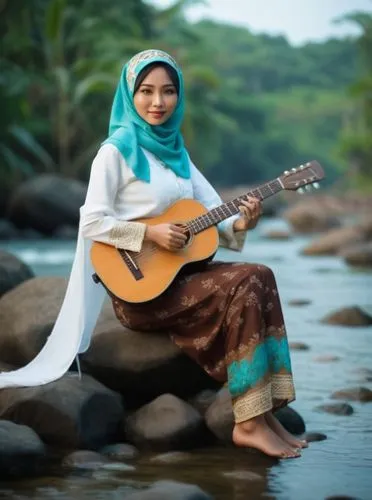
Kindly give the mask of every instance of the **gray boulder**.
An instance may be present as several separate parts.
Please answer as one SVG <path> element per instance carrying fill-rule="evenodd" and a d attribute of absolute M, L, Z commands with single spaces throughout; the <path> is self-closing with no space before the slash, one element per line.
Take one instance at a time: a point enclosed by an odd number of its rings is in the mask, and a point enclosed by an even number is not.
<path fill-rule="evenodd" d="M 7 420 L 0 420 L 0 477 L 22 476 L 26 474 L 36 473 L 44 458 L 46 451 L 45 446 L 34 430 L 24 425 L 19 425 Z"/>
<path fill-rule="evenodd" d="M 34 274 L 30 267 L 24 263 L 16 256 L 3 250 L 0 250 L 0 297 L 10 290 L 14 288 L 21 283 L 33 277 Z"/>
<path fill-rule="evenodd" d="M 83 205 L 87 188 L 85 184 L 76 180 L 63 178 L 55 175 L 47 174 L 43 174 L 29 180 L 20 185 L 13 193 L 9 201 L 8 212 L 9 219 L 19 228 L 32 228 L 44 234 L 52 234 L 58 227 L 66 225 L 71 226 L 78 226 L 79 220 L 79 208 Z"/>
<path fill-rule="evenodd" d="M 368 268 L 372 268 L 372 241 L 367 243 L 362 243 L 351 246 L 353 247 L 348 248 L 341 252 L 341 254 L 347 264 L 358 267 Z"/>
<path fill-rule="evenodd" d="M 81 358 L 83 371 L 88 373 L 108 387 L 124 395 L 127 407 L 136 408 L 151 401 L 160 395 L 169 392 L 183 398 L 191 397 L 202 390 L 210 388 L 219 388 L 220 384 L 207 375 L 204 370 L 187 356 L 170 340 L 169 336 L 163 333 L 136 332 L 123 327 L 114 314 L 111 303 L 108 299 L 101 313 L 94 332 L 90 348 Z M 25 365 L 38 354 L 52 330 L 65 294 L 67 280 L 60 277 L 35 277 L 21 284 L 0 298 L 0 361 L 17 366 Z"/>
<path fill-rule="evenodd" d="M 83 370 L 89 373 L 108 387 L 123 394 L 127 407 L 136 409 L 165 393 L 170 393 L 184 399 L 192 396 L 205 389 L 216 389 L 221 385 L 206 374 L 203 369 L 181 351 L 171 340 L 167 334 L 155 332 L 141 332 L 128 329 L 121 325 L 114 314 L 111 303 L 107 303 L 103 310 L 94 333 L 91 345 L 88 351 L 81 357 Z"/>
<path fill-rule="evenodd" d="M 2 296 L 0 300 L 0 361 L 19 366 L 26 364 L 36 356 L 43 346 L 54 325 L 65 294 L 67 280 L 61 277 L 37 277 L 25 281 Z"/>
<path fill-rule="evenodd" d="M 366 313 L 357 306 L 352 306 L 350 307 L 345 307 L 329 314 L 322 318 L 321 322 L 327 324 L 331 324 L 336 325 L 362 327 L 372 325 L 372 317 Z"/>
<path fill-rule="evenodd" d="M 140 448 L 147 448 L 159 450 L 166 450 L 192 448 L 199 446 L 204 443 L 207 436 L 207 431 L 202 417 L 191 405 L 170 394 L 164 394 L 148 404 L 142 407 L 128 417 L 125 426 L 127 438 Z"/>
<path fill-rule="evenodd" d="M 74 374 L 69 373 L 57 381 L 41 386 L 25 388 L 5 388 L 0 393 L 0 418 L 10 420 L 16 423 L 29 426 L 48 444 L 65 448 L 73 448 L 96 449 L 109 443 L 120 436 L 120 426 L 123 416 L 123 407 L 119 396 L 89 376 L 84 374 L 81 380 Z"/>

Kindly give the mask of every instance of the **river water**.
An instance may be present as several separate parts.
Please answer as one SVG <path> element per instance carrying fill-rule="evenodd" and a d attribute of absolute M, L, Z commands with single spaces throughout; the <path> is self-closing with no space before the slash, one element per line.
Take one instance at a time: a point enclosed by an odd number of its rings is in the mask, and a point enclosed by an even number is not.
<path fill-rule="evenodd" d="M 268 265 L 274 270 L 279 288 L 290 342 L 305 342 L 310 349 L 302 351 L 292 350 L 292 361 L 298 399 L 291 405 L 304 417 L 308 432 L 325 433 L 327 440 L 311 443 L 298 460 L 275 461 L 257 454 L 231 448 L 214 448 L 194 452 L 181 463 L 161 464 L 152 461 L 153 455 L 142 455 L 134 463 L 135 471 L 100 471 L 67 474 L 60 471 L 42 478 L 0 485 L 0 499 L 96 499 L 113 500 L 124 498 L 129 486 L 143 487 L 158 479 L 170 479 L 196 484 L 214 496 L 215 500 L 236 500 L 264 498 L 316 500 L 338 495 L 367 500 L 372 500 L 372 403 L 351 402 L 355 412 L 349 416 L 339 416 L 321 412 L 315 407 L 332 401 L 329 396 L 336 390 L 361 386 L 372 389 L 372 327 L 343 327 L 321 324 L 320 319 L 330 312 L 345 306 L 357 305 L 372 315 L 372 272 L 350 269 L 338 257 L 303 257 L 299 251 L 309 242 L 308 238 L 299 237 L 286 241 L 265 240 L 264 234 L 269 228 L 282 229 L 284 223 L 279 220 L 265 220 L 248 238 L 242 254 L 219 250 L 218 259 L 258 262 Z M 74 256 L 74 241 L 41 240 L 2 242 L 0 247 L 16 254 L 31 266 L 37 275 L 68 275 Z M 295 298 L 310 301 L 306 306 L 292 306 L 289 302 Z M 339 360 L 320 362 L 315 359 L 322 355 L 337 356 Z M 228 472 L 241 474 L 239 479 L 229 477 Z M 243 476 L 240 471 L 255 472 L 248 478 Z"/>

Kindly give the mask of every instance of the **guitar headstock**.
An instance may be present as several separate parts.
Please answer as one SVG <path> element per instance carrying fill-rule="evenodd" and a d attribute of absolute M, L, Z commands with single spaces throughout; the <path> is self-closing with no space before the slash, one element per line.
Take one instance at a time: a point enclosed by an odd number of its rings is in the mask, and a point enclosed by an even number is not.
<path fill-rule="evenodd" d="M 317 161 L 313 160 L 302 165 L 296 168 L 292 168 L 290 171 L 286 171 L 278 178 L 282 184 L 284 189 L 289 190 L 298 190 L 306 186 L 309 186 L 313 185 L 316 189 L 318 187 L 317 182 L 323 179 L 325 176 L 323 169 Z"/>

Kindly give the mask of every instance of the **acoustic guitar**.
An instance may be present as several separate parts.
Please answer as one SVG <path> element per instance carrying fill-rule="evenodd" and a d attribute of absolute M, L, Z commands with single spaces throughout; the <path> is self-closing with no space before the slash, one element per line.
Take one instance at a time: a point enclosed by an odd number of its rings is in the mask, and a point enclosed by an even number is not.
<path fill-rule="evenodd" d="M 110 245 L 94 241 L 91 248 L 91 260 L 95 273 L 93 277 L 94 281 L 103 285 L 110 292 L 122 300 L 132 303 L 140 303 L 154 299 L 167 289 L 181 269 L 189 264 L 210 260 L 216 252 L 219 244 L 219 239 L 216 225 L 220 222 L 239 212 L 240 200 L 250 196 L 263 200 L 283 190 L 298 190 L 304 187 L 308 188 L 312 185 L 317 188 L 317 182 L 324 178 L 324 173 L 320 164 L 316 161 L 312 161 L 286 172 L 277 178 L 256 187 L 245 194 L 212 209 L 208 210 L 198 201 L 191 199 L 183 199 L 175 203 L 160 216 L 137 220 L 141 222 L 150 225 L 165 223 L 172 223 L 182 226 L 187 236 L 187 241 L 184 247 L 178 251 L 173 252 L 163 249 L 152 242 L 144 241 L 140 252 L 134 252 L 116 248 Z"/>

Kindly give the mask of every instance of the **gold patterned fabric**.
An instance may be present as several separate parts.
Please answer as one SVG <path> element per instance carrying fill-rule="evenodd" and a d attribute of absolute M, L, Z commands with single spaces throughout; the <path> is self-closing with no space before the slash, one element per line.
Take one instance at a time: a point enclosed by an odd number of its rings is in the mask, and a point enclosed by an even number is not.
<path fill-rule="evenodd" d="M 111 245 L 117 248 L 121 248 L 135 252 L 139 252 L 141 249 L 146 230 L 146 225 L 143 223 L 128 221 L 119 221 L 111 230 L 109 236 L 109 240 Z"/>
<path fill-rule="evenodd" d="M 242 263 L 227 263 L 213 261 L 197 272 L 185 272 L 178 276 L 169 288 L 160 296 L 152 301 L 140 304 L 129 304 L 112 296 L 115 313 L 123 325 L 136 330 L 151 331 L 164 331 L 188 355 L 196 361 L 212 377 L 221 382 L 226 382 L 232 397 L 235 422 L 241 422 L 283 406 L 294 400 L 295 396 L 287 337 L 275 277 L 267 266 Z"/>

